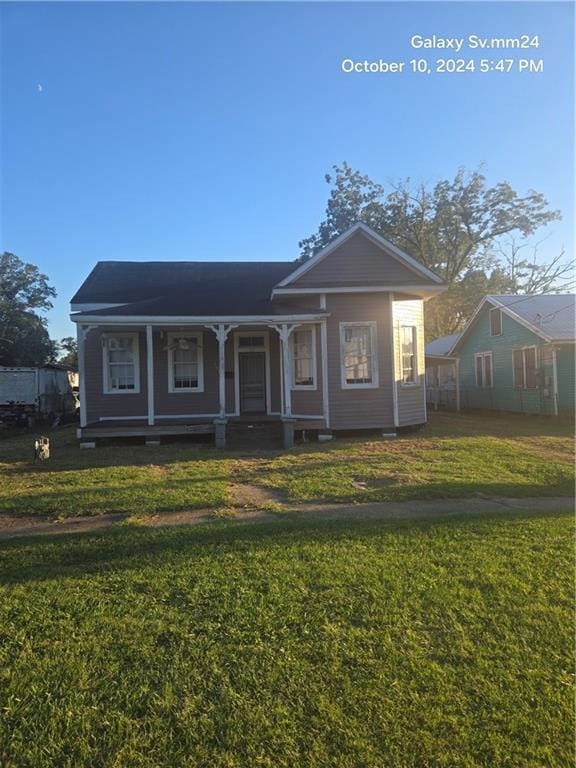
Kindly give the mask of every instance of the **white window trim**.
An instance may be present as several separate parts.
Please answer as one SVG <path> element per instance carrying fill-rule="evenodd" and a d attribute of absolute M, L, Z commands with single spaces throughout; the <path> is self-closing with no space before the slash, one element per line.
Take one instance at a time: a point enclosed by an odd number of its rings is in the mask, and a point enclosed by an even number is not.
<path fill-rule="evenodd" d="M 103 381 L 103 393 L 107 395 L 128 395 L 140 393 L 140 361 L 139 334 L 134 332 L 109 332 L 102 334 Z M 130 338 L 133 340 L 134 360 L 134 388 L 121 390 L 111 389 L 109 383 L 109 373 L 108 340 L 111 338 Z"/>
<path fill-rule="evenodd" d="M 539 389 L 538 384 L 534 387 L 527 387 L 527 383 L 526 356 L 525 352 L 532 349 L 534 350 L 535 364 L 535 371 L 540 370 L 540 364 L 538 346 L 534 345 L 530 345 L 522 347 L 516 347 L 512 349 L 511 360 L 512 358 L 513 387 L 514 389 L 532 391 Z M 516 370 L 514 364 L 514 353 L 518 351 L 522 351 L 523 373 L 523 386 L 517 386 L 516 381 Z"/>
<path fill-rule="evenodd" d="M 169 332 L 167 335 L 168 347 L 172 345 L 175 339 L 180 338 L 193 339 L 196 341 L 198 353 L 198 387 L 178 388 L 174 388 L 174 350 L 169 348 L 167 351 L 168 357 L 168 390 L 169 394 L 179 394 L 204 393 L 204 371 L 203 348 L 203 332 L 194 332 L 192 333 L 184 331 L 185 332 Z"/>
<path fill-rule="evenodd" d="M 340 340 L 340 353 L 341 389 L 375 389 L 379 387 L 379 366 L 377 350 L 377 321 L 351 321 L 349 322 L 339 322 Z M 359 327 L 370 327 L 371 338 L 372 358 L 372 382 L 354 384 L 346 382 L 346 376 L 344 346 L 344 330 L 348 327 Z"/>
<path fill-rule="evenodd" d="M 494 389 L 494 376 L 493 355 L 492 351 L 476 352 L 474 358 L 474 365 L 475 383 L 476 387 L 483 389 Z M 491 362 L 490 368 L 491 372 L 491 381 L 490 386 L 486 386 L 486 371 L 485 358 L 489 357 Z M 478 382 L 478 374 L 476 361 L 478 358 L 482 358 L 482 386 Z"/>
<path fill-rule="evenodd" d="M 399 338 L 400 373 L 401 377 L 400 382 L 401 387 L 410 388 L 421 386 L 418 362 L 418 326 L 413 324 L 411 325 L 400 325 Z M 402 329 L 405 327 L 413 329 L 414 347 L 414 380 L 410 382 L 405 382 L 403 374 L 404 374 L 402 346 Z"/>
<path fill-rule="evenodd" d="M 299 391 L 307 390 L 312 391 L 317 390 L 318 385 L 317 376 L 317 359 L 316 336 L 316 326 L 302 326 L 294 329 L 290 336 L 290 342 L 292 377 L 292 382 L 291 389 Z M 312 341 L 312 372 L 313 384 L 297 384 L 295 381 L 296 372 L 294 363 L 295 359 L 294 340 L 294 333 L 306 331 L 311 333 Z"/>
<path fill-rule="evenodd" d="M 490 335 L 492 337 L 499 337 L 503 335 L 503 314 L 499 306 L 491 309 L 489 313 Z M 500 316 L 500 333 L 492 333 L 492 314 L 495 312 L 499 312 Z"/>

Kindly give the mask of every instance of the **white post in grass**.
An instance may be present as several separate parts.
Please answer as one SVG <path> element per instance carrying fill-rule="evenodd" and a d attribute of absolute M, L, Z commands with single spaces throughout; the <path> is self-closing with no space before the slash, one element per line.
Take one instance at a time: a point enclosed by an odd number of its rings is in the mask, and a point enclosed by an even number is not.
<path fill-rule="evenodd" d="M 155 422 L 154 405 L 154 369 L 153 346 L 153 328 L 151 324 L 147 324 L 146 329 L 147 355 L 147 388 L 148 410 L 148 425 L 152 426 Z"/>

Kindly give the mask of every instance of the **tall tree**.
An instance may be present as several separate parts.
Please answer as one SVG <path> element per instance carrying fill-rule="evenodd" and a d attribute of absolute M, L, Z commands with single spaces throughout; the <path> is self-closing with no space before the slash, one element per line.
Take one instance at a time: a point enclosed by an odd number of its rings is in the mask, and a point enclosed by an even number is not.
<path fill-rule="evenodd" d="M 35 313 L 39 310 L 46 310 L 52 307 L 51 299 L 56 296 L 55 289 L 49 285 L 48 278 L 36 266 L 24 262 L 13 253 L 5 252 L 0 256 L 0 365 L 36 365 L 55 360 L 55 345 L 50 340 L 46 327 L 46 321 Z"/>
<path fill-rule="evenodd" d="M 77 352 L 77 340 L 73 337 L 65 337 L 60 340 L 58 346 L 61 354 L 57 361 L 61 364 L 72 367 L 77 367 L 78 363 Z"/>
<path fill-rule="evenodd" d="M 431 187 L 425 184 L 414 184 L 408 178 L 395 185 L 386 193 L 384 187 L 344 163 L 333 167 L 334 174 L 326 174 L 326 182 L 332 185 L 325 216 L 316 233 L 300 242 L 301 260 L 306 260 L 354 223 L 362 221 L 406 251 L 445 280 L 451 290 L 438 299 L 430 301 L 427 307 L 427 323 L 429 335 L 451 332 L 454 318 L 460 316 L 460 312 L 450 311 L 451 300 L 471 292 L 454 288 L 466 280 L 480 289 L 480 273 L 495 267 L 490 248 L 498 239 L 510 234 L 528 237 L 541 227 L 561 217 L 559 212 L 550 210 L 543 194 L 531 190 L 522 197 L 505 181 L 488 188 L 484 174 L 479 171 L 458 170 L 453 180 L 441 181 Z M 496 275 L 484 277 L 486 283 L 506 283 L 501 267 L 496 263 Z"/>

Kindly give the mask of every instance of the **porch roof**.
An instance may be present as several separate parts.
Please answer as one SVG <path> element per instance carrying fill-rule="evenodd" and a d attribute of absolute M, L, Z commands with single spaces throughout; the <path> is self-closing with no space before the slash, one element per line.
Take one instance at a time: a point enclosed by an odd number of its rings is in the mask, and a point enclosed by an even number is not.
<path fill-rule="evenodd" d="M 114 318 L 162 318 L 166 317 L 211 318 L 276 318 L 286 316 L 310 316 L 327 315 L 326 311 L 317 306 L 304 307 L 271 301 L 269 297 L 264 298 L 252 296 L 242 288 L 238 287 L 234 295 L 229 293 L 218 295 L 208 290 L 198 294 L 179 291 L 171 295 L 163 295 L 147 300 L 98 309 L 92 309 L 72 314 L 72 319 L 82 316 Z"/>
<path fill-rule="evenodd" d="M 72 305 L 93 304 L 123 305 L 114 307 L 115 314 L 162 315 L 174 314 L 183 315 L 248 315 L 269 314 L 272 310 L 270 299 L 273 287 L 294 268 L 293 262 L 129 262 L 105 261 L 97 264 L 72 299 Z M 110 308 L 105 310 L 105 314 L 110 314 Z"/>

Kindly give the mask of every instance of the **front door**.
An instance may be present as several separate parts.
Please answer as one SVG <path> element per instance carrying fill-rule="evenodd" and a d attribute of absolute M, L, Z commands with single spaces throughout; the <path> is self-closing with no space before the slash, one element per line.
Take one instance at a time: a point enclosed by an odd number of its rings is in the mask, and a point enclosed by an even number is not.
<path fill-rule="evenodd" d="M 239 380 L 240 392 L 240 409 L 241 413 L 266 413 L 266 379 L 265 352 L 244 352 L 239 355 L 239 360 L 240 376 Z"/>

